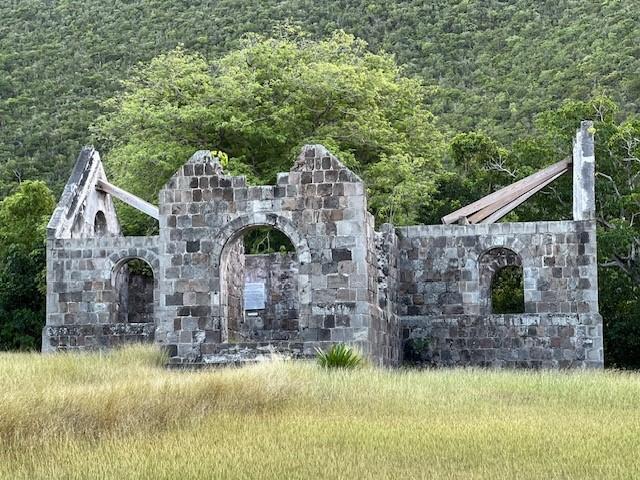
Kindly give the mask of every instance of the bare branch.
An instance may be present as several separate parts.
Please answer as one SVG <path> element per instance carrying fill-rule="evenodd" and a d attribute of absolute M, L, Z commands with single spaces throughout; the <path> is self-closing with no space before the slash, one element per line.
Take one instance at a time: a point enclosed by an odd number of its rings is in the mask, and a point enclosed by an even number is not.
<path fill-rule="evenodd" d="M 512 178 L 517 178 L 517 170 L 511 170 L 505 166 L 505 161 L 501 156 L 497 159 L 492 159 L 484 165 L 487 170 L 492 170 L 498 172 L 505 173 Z"/>
<path fill-rule="evenodd" d="M 600 176 L 610 181 L 613 186 L 614 189 L 617 197 L 620 198 L 622 197 L 615 182 L 612 177 L 608 175 L 601 172 L 596 172 L 596 176 Z"/>

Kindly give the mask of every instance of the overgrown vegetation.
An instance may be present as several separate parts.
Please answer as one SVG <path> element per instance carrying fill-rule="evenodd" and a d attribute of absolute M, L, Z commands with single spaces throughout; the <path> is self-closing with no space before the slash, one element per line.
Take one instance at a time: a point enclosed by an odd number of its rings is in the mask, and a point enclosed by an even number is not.
<path fill-rule="evenodd" d="M 245 174 L 253 184 L 274 184 L 277 172 L 288 171 L 303 144 L 322 143 L 351 168 L 368 180 L 371 204 L 381 220 L 409 223 L 416 220 L 419 205 L 425 205 L 433 188 L 433 178 L 423 172 L 437 172 L 444 149 L 443 138 L 424 102 L 426 90 L 417 80 L 406 77 L 390 55 L 369 53 L 366 43 L 342 32 L 337 32 L 324 41 L 312 42 L 296 31 L 284 38 L 268 39 L 251 36 L 244 41 L 241 48 L 210 64 L 202 56 L 186 53 L 181 47 L 159 56 L 133 74 L 124 84 L 124 91 L 105 103 L 108 112 L 97 121 L 93 129 L 107 151 L 106 161 L 115 182 L 149 201 L 156 201 L 160 188 L 195 150 L 214 146 L 228 154 L 230 173 Z M 122 209 L 125 226 L 142 224 L 143 220 L 132 211 Z"/>
<path fill-rule="evenodd" d="M 352 370 L 339 369 L 329 375 L 314 363 L 276 361 L 241 368 L 195 371 L 171 371 L 158 366 L 163 359 L 153 350 L 136 347 L 104 354 L 40 356 L 35 354 L 0 354 L 0 479 L 70 478 L 460 478 L 524 479 L 551 478 L 631 478 L 640 467 L 636 453 L 640 429 L 640 377 L 617 372 L 514 372 L 474 370 L 387 371 L 368 368 Z"/>
<path fill-rule="evenodd" d="M 42 181 L 24 181 L 15 193 L 0 202 L 0 350 L 32 350 L 40 348 L 40 339 L 44 316 L 46 287 L 45 256 L 44 239 L 46 223 L 53 210 L 54 200 L 49 188 Z"/>

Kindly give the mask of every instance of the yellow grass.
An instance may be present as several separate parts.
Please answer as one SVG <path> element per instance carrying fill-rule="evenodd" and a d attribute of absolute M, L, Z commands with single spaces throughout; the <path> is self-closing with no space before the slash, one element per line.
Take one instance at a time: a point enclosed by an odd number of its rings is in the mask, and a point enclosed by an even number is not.
<path fill-rule="evenodd" d="M 277 361 L 241 368 L 191 372 L 165 370 L 155 350 L 134 347 L 108 354 L 42 356 L 22 354 L 0 354 L 0 478 L 119 478 L 179 479 L 188 478 L 444 478 L 463 479 L 486 478 L 634 478 L 640 474 L 640 376 L 613 372 L 510 372 L 473 370 L 389 371 L 370 369 L 330 372 L 309 363 Z"/>

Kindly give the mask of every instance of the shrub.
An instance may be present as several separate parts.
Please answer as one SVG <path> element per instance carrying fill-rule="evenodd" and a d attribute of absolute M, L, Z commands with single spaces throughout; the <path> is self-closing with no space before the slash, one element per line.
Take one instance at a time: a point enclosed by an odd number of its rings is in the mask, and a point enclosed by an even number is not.
<path fill-rule="evenodd" d="M 428 360 L 430 341 L 426 338 L 411 338 L 404 343 L 404 355 L 403 359 L 406 364 L 417 365 L 421 364 Z"/>
<path fill-rule="evenodd" d="M 344 344 L 335 344 L 326 352 L 317 349 L 317 358 L 319 366 L 326 368 L 339 368 L 352 369 L 362 365 L 363 360 L 360 354 L 352 348 Z"/>

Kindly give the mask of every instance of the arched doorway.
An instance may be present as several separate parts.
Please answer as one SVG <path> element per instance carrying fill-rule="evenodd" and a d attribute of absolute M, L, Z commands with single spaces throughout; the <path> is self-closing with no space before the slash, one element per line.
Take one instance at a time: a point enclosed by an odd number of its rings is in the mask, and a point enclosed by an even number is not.
<path fill-rule="evenodd" d="M 235 343 L 252 342 L 267 342 L 293 340 L 299 336 L 300 326 L 300 291 L 302 287 L 300 280 L 300 264 L 299 253 L 291 239 L 281 230 L 271 225 L 253 225 L 242 228 L 231 236 L 225 245 L 220 256 L 220 296 L 222 341 Z"/>
<path fill-rule="evenodd" d="M 117 264 L 113 272 L 112 280 L 114 289 L 115 297 L 113 316 L 113 323 L 138 324 L 154 323 L 154 293 L 156 281 L 151 266 L 144 260 L 136 258 L 127 258 Z"/>

